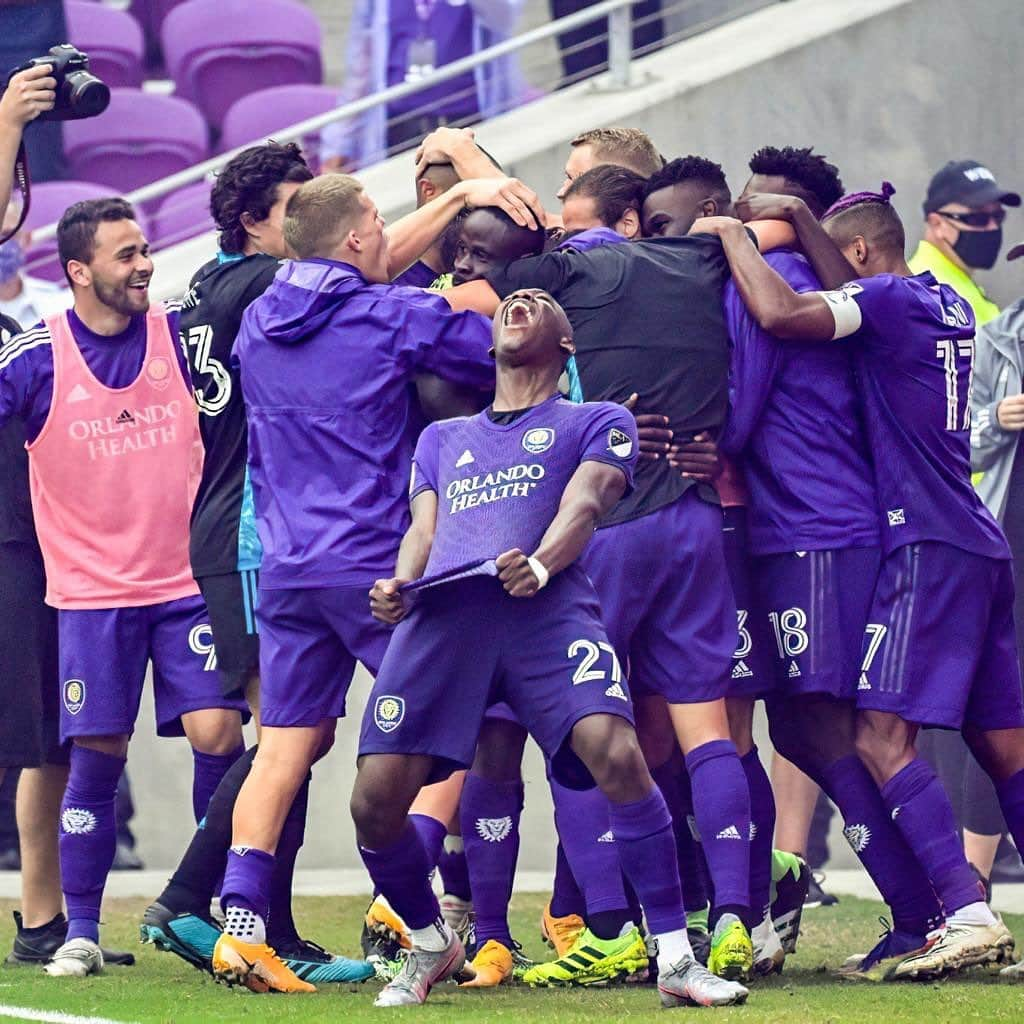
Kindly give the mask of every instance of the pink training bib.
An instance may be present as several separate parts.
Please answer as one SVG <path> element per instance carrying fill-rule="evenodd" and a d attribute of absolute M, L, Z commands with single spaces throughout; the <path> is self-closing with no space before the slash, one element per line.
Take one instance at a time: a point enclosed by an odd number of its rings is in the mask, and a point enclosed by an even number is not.
<path fill-rule="evenodd" d="M 181 375 L 165 312 L 159 305 L 148 310 L 146 354 L 137 380 L 123 389 L 108 388 L 92 374 L 70 330 L 66 313 L 44 319 L 52 339 L 54 377 L 51 410 L 38 437 L 28 446 L 32 508 L 47 575 L 47 603 L 61 609 L 95 609 L 150 605 L 198 594 L 189 563 L 189 521 L 202 467 L 203 456 L 196 404 Z"/>

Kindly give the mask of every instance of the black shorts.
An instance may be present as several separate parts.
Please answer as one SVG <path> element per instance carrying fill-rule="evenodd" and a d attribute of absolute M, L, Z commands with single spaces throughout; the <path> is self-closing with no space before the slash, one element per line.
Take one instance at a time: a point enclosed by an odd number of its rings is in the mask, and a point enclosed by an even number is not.
<path fill-rule="evenodd" d="M 255 612 L 257 600 L 258 570 L 246 570 L 238 572 L 202 577 L 197 580 L 208 610 L 214 648 L 224 696 L 231 697 L 242 695 L 250 680 L 259 674 L 259 641 Z"/>
<path fill-rule="evenodd" d="M 35 767 L 45 763 L 64 764 L 68 763 L 68 749 L 61 747 L 59 739 L 59 685 L 57 612 L 44 603 L 45 577 L 41 556 L 35 545 L 23 543 L 0 543 L 0 708 L 0 768 Z"/>

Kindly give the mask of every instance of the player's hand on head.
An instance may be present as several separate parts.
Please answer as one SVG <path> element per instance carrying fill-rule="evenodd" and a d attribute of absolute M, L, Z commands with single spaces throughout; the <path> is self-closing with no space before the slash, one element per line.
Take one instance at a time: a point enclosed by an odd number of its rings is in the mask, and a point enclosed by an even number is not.
<path fill-rule="evenodd" d="M 734 206 L 736 214 L 741 221 L 775 220 L 790 221 L 793 217 L 797 208 L 805 205 L 803 201 L 797 197 L 767 193 L 751 193 L 735 201 Z"/>
<path fill-rule="evenodd" d="M 369 593 L 371 612 L 374 617 L 387 624 L 397 624 L 407 612 L 399 589 L 406 581 L 398 578 L 377 579 Z"/>
<path fill-rule="evenodd" d="M 720 473 L 722 466 L 717 445 L 708 432 L 700 432 L 690 441 L 675 445 L 670 448 L 668 459 L 671 466 L 680 471 L 683 477 L 705 483 L 713 483 Z"/>
<path fill-rule="evenodd" d="M 474 141 L 475 133 L 472 128 L 454 128 L 442 126 L 425 136 L 414 155 L 417 177 L 429 164 L 450 162 L 453 153 L 460 144 Z"/>
<path fill-rule="evenodd" d="M 471 179 L 462 183 L 465 190 L 465 204 L 470 207 L 487 206 L 496 206 L 505 211 L 518 225 L 532 229 L 545 226 L 545 215 L 543 207 L 536 193 L 518 179 L 505 177 Z"/>
<path fill-rule="evenodd" d="M 1016 395 L 1001 400 L 997 407 L 997 418 L 1000 426 L 1006 431 L 1019 431 L 1024 430 L 1024 395 Z"/>
<path fill-rule="evenodd" d="M 527 555 L 518 549 L 511 549 L 498 556 L 495 562 L 499 578 L 508 594 L 514 597 L 532 597 L 540 588 L 540 582 L 529 563 Z"/>
<path fill-rule="evenodd" d="M 42 113 L 54 107 L 56 96 L 55 92 L 57 83 L 50 64 L 32 67 L 19 72 L 11 78 L 10 83 L 0 97 L 0 121 L 14 127 L 21 128 Z"/>
<path fill-rule="evenodd" d="M 668 426 L 668 417 L 657 414 L 637 413 L 636 408 L 639 398 L 638 393 L 633 393 L 622 405 L 633 414 L 637 429 L 638 441 L 638 458 L 642 461 L 653 461 L 668 454 L 674 433 Z"/>

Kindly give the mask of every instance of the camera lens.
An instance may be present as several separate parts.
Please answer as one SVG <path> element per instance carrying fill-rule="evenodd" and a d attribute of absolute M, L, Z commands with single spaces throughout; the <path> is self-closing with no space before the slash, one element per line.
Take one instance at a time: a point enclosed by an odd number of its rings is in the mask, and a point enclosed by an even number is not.
<path fill-rule="evenodd" d="M 110 91 L 107 85 L 87 71 L 78 71 L 67 74 L 65 78 L 65 94 L 68 106 L 73 110 L 76 118 L 93 117 L 103 112 L 110 103 Z"/>

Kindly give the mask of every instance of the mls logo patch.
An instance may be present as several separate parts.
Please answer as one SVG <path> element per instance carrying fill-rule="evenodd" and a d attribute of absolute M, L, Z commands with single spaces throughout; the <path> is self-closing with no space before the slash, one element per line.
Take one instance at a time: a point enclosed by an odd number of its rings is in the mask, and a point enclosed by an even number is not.
<path fill-rule="evenodd" d="M 522 438 L 522 446 L 529 454 L 540 454 L 550 449 L 554 442 L 555 434 L 554 429 L 541 427 L 528 430 Z"/>
<path fill-rule="evenodd" d="M 374 710 L 374 722 L 383 733 L 389 733 L 395 730 L 401 723 L 404 717 L 405 709 L 405 702 L 403 698 L 385 695 L 377 699 Z"/>
<path fill-rule="evenodd" d="M 622 458 L 627 458 L 632 454 L 633 448 L 633 443 L 629 435 L 616 428 L 612 428 L 609 432 L 608 437 L 608 450 L 617 457 Z"/>
<path fill-rule="evenodd" d="M 63 685 L 63 702 L 69 714 L 76 715 L 80 712 L 84 704 L 85 696 L 85 686 L 84 681 L 77 679 L 69 679 Z"/>

